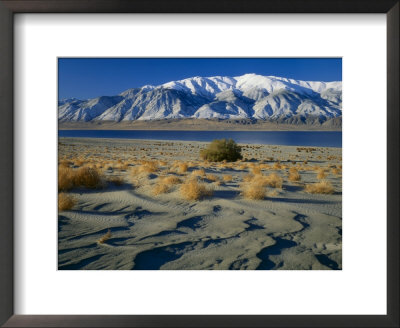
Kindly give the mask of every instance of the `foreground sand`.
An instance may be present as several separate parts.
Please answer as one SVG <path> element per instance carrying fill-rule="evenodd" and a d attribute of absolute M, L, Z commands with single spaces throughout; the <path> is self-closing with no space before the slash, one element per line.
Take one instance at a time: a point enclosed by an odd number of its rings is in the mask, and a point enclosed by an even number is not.
<path fill-rule="evenodd" d="M 233 163 L 205 163 L 199 160 L 199 150 L 205 147 L 206 143 L 192 142 L 102 139 L 59 138 L 59 161 L 70 167 L 89 166 L 96 167 L 103 172 L 106 180 L 116 177 L 121 178 L 121 184 L 105 183 L 104 188 L 95 190 L 73 189 L 68 192 L 77 202 L 71 209 L 59 212 L 59 269 L 276 269 L 291 270 L 318 269 L 341 269 L 342 255 L 342 215 L 341 148 L 318 148 L 314 149 L 283 146 L 253 145 L 243 145 L 244 161 Z M 182 181 L 193 175 L 194 170 L 199 174 L 197 179 L 213 190 L 213 195 L 197 201 L 185 200 L 180 191 L 180 184 L 170 185 L 168 192 L 155 195 L 153 190 L 163 176 L 176 176 Z M 282 188 L 267 188 L 267 196 L 262 200 L 244 199 L 240 186 L 245 176 L 252 172 L 262 175 L 276 173 L 284 179 Z M 305 186 L 318 181 L 316 170 L 321 166 L 336 191 L 332 194 L 311 194 L 304 191 Z M 288 182 L 288 170 L 293 166 L 298 168 L 301 178 L 299 182 Z M 152 172 L 140 172 L 144 160 L 158 164 Z M 180 171 L 179 166 L 183 162 L 190 164 L 186 172 Z M 197 172 L 203 168 L 206 176 Z"/>

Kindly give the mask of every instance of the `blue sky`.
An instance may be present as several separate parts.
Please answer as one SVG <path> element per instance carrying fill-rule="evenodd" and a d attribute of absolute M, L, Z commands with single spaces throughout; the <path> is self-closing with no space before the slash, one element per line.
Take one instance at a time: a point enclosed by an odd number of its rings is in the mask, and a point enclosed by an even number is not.
<path fill-rule="evenodd" d="M 254 73 L 262 75 L 270 75 L 310 81 L 342 81 L 342 58 L 59 58 L 58 67 L 59 99 L 70 98 L 87 99 L 105 95 L 116 95 L 129 88 L 140 87 L 147 84 L 157 85 L 174 80 L 178 80 L 194 76 L 237 76 L 249 73 Z"/>

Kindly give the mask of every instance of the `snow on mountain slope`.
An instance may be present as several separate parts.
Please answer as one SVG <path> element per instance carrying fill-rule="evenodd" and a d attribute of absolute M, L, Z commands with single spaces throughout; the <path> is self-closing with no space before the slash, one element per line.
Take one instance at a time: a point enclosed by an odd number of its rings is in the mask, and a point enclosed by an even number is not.
<path fill-rule="evenodd" d="M 173 81 L 157 86 L 146 85 L 141 88 L 128 89 L 116 96 L 111 97 L 105 96 L 84 101 L 75 99 L 59 100 L 59 121 L 80 121 L 103 120 L 113 121 L 132 120 L 147 120 L 169 118 L 219 118 L 223 119 L 234 118 L 279 119 L 283 118 L 317 116 L 323 118 L 329 118 L 341 116 L 342 92 L 342 82 L 314 82 L 296 80 L 280 77 L 247 74 L 237 77 L 193 77 L 178 81 Z"/>

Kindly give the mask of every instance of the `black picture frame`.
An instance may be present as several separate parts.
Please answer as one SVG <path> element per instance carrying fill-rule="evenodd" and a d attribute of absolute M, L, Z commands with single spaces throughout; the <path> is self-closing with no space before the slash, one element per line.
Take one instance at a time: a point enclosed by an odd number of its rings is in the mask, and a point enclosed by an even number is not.
<path fill-rule="evenodd" d="M 1 151 L 0 162 L 0 218 L 0 324 L 6 327 L 201 327 L 394 327 L 399 327 L 399 154 L 399 11 L 399 0 L 210 0 L 194 1 L 172 0 L 26 0 L 0 0 L 0 147 Z M 13 135 L 13 16 L 17 13 L 384 13 L 387 17 L 387 315 L 295 315 L 291 316 L 273 315 L 230 316 L 222 315 L 197 315 L 193 316 L 183 315 L 119 315 L 115 316 L 81 315 L 15 315 L 13 291 L 14 287 L 13 254 L 13 193 L 14 169 L 13 156 L 14 152 Z"/>

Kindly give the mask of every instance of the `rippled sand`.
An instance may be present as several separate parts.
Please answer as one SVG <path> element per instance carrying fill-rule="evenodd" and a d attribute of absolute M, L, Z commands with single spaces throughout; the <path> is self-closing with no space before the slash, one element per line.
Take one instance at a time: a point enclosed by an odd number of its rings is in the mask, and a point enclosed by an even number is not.
<path fill-rule="evenodd" d="M 207 164 L 199 160 L 199 150 L 207 144 L 198 142 L 179 142 L 136 140 L 59 138 L 59 159 L 69 161 L 70 168 L 78 166 L 75 162 L 80 157 L 82 165 L 97 165 L 106 178 L 117 177 L 122 179 L 122 185 L 107 184 L 103 189 L 96 190 L 76 189 L 67 192 L 76 199 L 76 205 L 70 210 L 59 212 L 59 269 L 151 269 L 170 269 L 174 270 L 199 269 L 257 269 L 310 270 L 341 269 L 342 255 L 342 181 L 340 173 L 331 173 L 330 168 L 341 166 L 341 148 L 317 148 L 311 151 L 287 146 L 245 145 L 243 152 L 246 161 L 223 165 L 216 163 Z M 203 168 L 207 175 L 216 177 L 217 181 L 199 177 L 213 192 L 212 197 L 194 201 L 185 200 L 180 191 L 180 184 L 172 185 L 167 193 L 154 195 L 153 190 L 162 175 L 175 176 L 184 181 L 195 171 Z M 267 196 L 262 200 L 250 200 L 243 197 L 240 188 L 243 178 L 251 172 L 253 167 L 262 164 L 261 175 L 275 173 L 283 178 L 283 188 L 267 188 Z M 316 167 L 326 168 L 326 178 L 335 188 L 334 195 L 310 194 L 304 191 L 304 186 L 317 181 Z M 157 162 L 158 166 L 154 173 L 131 173 L 143 160 Z M 288 182 L 288 169 L 293 166 L 299 167 L 301 182 Z M 176 161 L 190 163 L 187 172 L 180 172 L 173 166 Z M 99 239 L 109 232 L 109 238 L 100 244 Z M 222 181 L 225 175 L 232 175 L 232 181 Z M 278 169 L 272 168 L 279 159 L 282 167 Z"/>

